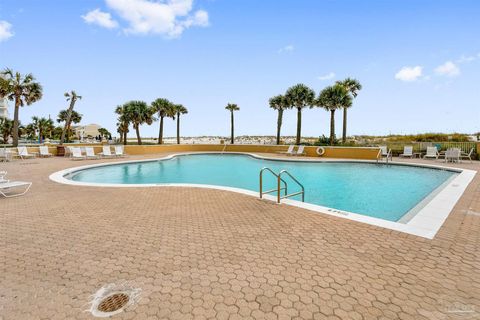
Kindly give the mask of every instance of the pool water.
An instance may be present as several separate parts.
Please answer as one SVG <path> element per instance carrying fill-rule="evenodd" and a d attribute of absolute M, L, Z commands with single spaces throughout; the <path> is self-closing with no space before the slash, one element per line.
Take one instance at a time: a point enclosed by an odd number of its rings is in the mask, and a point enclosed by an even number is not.
<path fill-rule="evenodd" d="M 240 188 L 259 192 L 259 171 L 264 167 L 269 167 L 274 171 L 287 170 L 305 186 L 305 202 L 392 221 L 397 221 L 457 172 L 422 167 L 351 162 L 338 162 L 334 163 L 263 160 L 246 155 L 224 154 L 198 154 L 177 156 L 171 159 L 110 165 L 91 168 L 73 173 L 69 178 L 75 181 L 94 183 L 115 184 L 151 184 L 174 183 L 204 184 Z M 276 179 L 265 171 L 264 178 L 264 190 L 275 189 Z M 289 194 L 299 190 L 298 186 L 285 175 L 284 179 L 288 182 Z M 299 200 L 300 195 L 292 198 Z"/>

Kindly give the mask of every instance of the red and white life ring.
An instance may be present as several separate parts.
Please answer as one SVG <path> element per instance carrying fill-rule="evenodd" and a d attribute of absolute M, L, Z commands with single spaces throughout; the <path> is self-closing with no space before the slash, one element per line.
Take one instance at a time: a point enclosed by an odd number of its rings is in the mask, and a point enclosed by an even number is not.
<path fill-rule="evenodd" d="M 325 148 L 320 146 L 320 148 L 319 146 L 316 150 L 317 155 L 322 156 L 325 152 Z"/>

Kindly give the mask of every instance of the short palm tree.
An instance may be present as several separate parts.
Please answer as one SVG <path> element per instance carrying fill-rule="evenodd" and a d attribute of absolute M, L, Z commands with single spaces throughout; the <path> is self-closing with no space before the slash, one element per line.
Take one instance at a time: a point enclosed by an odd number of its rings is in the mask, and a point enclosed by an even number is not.
<path fill-rule="evenodd" d="M 65 143 L 70 141 L 70 137 L 72 134 L 71 129 L 71 125 L 72 123 L 76 124 L 81 122 L 83 115 L 74 110 L 73 109 L 70 115 L 70 120 L 67 124 L 68 114 L 68 110 L 61 110 L 57 116 L 57 122 L 60 123 L 64 123 L 64 128 L 66 127 L 65 139 Z M 63 130 L 62 128 L 62 132 L 63 134 Z"/>
<path fill-rule="evenodd" d="M 0 118 L 0 135 L 2 138 L 2 142 L 5 144 L 7 144 L 9 139 L 13 134 L 13 129 L 14 121 L 6 118 Z"/>
<path fill-rule="evenodd" d="M 180 104 L 176 104 L 178 105 L 174 105 L 174 110 L 176 114 L 177 126 L 177 144 L 180 144 L 180 116 L 183 114 L 187 114 L 188 112 L 187 108 Z"/>
<path fill-rule="evenodd" d="M 280 144 L 281 128 L 283 120 L 283 111 L 289 107 L 289 103 L 284 95 L 278 95 L 269 99 L 269 105 L 271 109 L 277 110 L 278 114 L 277 121 L 277 127 L 276 144 L 278 145 Z"/>
<path fill-rule="evenodd" d="M 65 121 L 64 130 L 63 128 L 62 135 L 60 141 L 60 145 L 62 145 L 65 140 L 65 137 L 67 133 L 67 130 L 69 130 L 71 123 L 72 119 L 71 121 L 72 114 L 75 104 L 77 100 L 82 98 L 82 96 L 79 96 L 73 89 L 71 92 L 67 92 L 63 95 L 65 96 L 67 101 L 70 101 L 70 104 L 68 110 L 67 108 L 67 113 Z"/>
<path fill-rule="evenodd" d="M 302 109 L 306 107 L 313 107 L 315 100 L 315 92 L 304 84 L 298 84 L 291 87 L 286 92 L 285 96 L 291 108 L 297 108 L 297 123 L 296 144 L 300 144 L 301 136 Z"/>
<path fill-rule="evenodd" d="M 19 109 L 25 105 L 29 105 L 41 99 L 43 95 L 43 90 L 41 85 L 37 82 L 32 74 L 22 75 L 18 72 L 14 73 L 12 70 L 7 68 L 0 75 L 0 98 L 5 98 L 11 101 L 14 101 L 14 117 L 13 130 L 12 134 L 14 147 L 18 146 L 19 132 Z"/>
<path fill-rule="evenodd" d="M 239 111 L 240 109 L 236 104 L 228 103 L 225 109 L 230 111 L 231 117 L 231 144 L 234 144 L 234 111 Z"/>
<path fill-rule="evenodd" d="M 120 135 L 120 142 L 123 142 L 124 145 L 127 145 L 127 134 L 129 131 L 130 119 L 129 121 L 127 111 L 125 105 L 117 106 L 117 107 L 114 112 L 118 115 L 117 121 L 118 119 L 117 126 L 117 131 Z"/>
<path fill-rule="evenodd" d="M 146 102 L 140 101 L 130 101 L 125 104 L 126 114 L 128 118 L 132 124 L 134 129 L 136 130 L 137 140 L 138 144 L 142 146 L 142 142 L 140 134 L 140 125 L 145 124 L 151 125 L 155 118 L 153 116 L 154 110 L 148 106 Z"/>
<path fill-rule="evenodd" d="M 356 98 L 358 94 L 358 91 L 362 89 L 362 86 L 358 80 L 350 78 L 346 78 L 345 80 L 341 81 L 337 81 L 336 83 L 345 87 L 350 94 L 351 94 L 352 98 Z M 345 107 L 343 110 L 343 127 L 342 140 L 344 144 L 346 142 L 347 128 L 347 109 L 350 107 Z"/>
<path fill-rule="evenodd" d="M 176 113 L 174 109 L 174 104 L 169 101 L 169 100 L 163 98 L 159 98 L 152 102 L 152 107 L 158 115 L 160 122 L 158 141 L 158 145 L 163 143 L 163 135 L 164 119 L 165 117 L 174 119 Z"/>
<path fill-rule="evenodd" d="M 330 122 L 330 145 L 333 145 L 335 140 L 335 112 L 337 109 L 346 108 L 350 107 L 352 103 L 352 99 L 348 90 L 344 86 L 337 84 L 333 86 L 329 86 L 322 90 L 316 102 L 317 106 L 324 108 L 331 113 Z"/>
<path fill-rule="evenodd" d="M 34 128 L 38 133 L 38 139 L 39 143 L 42 143 L 43 139 L 47 136 L 51 137 L 51 132 L 52 132 L 54 128 L 54 124 L 53 120 L 42 117 L 40 118 L 36 116 L 32 117 L 32 124 Z"/>

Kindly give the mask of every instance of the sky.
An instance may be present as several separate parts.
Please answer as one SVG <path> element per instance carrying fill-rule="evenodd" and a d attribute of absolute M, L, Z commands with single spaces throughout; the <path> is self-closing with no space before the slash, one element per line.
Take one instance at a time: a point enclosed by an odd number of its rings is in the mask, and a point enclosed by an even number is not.
<path fill-rule="evenodd" d="M 63 95 L 66 91 L 74 90 L 83 97 L 75 107 L 83 116 L 82 124 L 96 123 L 116 133 L 115 107 L 131 100 L 142 100 L 149 103 L 160 97 L 183 104 L 190 112 L 182 118 L 182 136 L 228 135 L 230 123 L 228 111 L 224 109 L 227 103 L 237 103 L 241 110 L 235 113 L 235 126 L 237 135 L 275 135 L 277 112 L 268 107 L 268 98 L 285 92 L 287 88 L 298 83 L 305 83 L 318 94 L 323 88 L 347 77 L 357 78 L 363 87 L 348 114 L 348 134 L 355 135 L 405 134 L 427 132 L 458 132 L 471 133 L 480 131 L 480 0 L 363 0 L 157 0 L 0 0 L 0 68 L 11 68 L 22 73 L 33 73 L 44 89 L 43 100 L 21 109 L 20 120 L 27 124 L 34 115 L 55 118 L 59 110 L 69 106 Z M 329 130 L 329 114 L 321 108 L 304 110 L 302 136 L 327 135 Z M 284 115 L 283 135 L 294 135 L 296 131 L 296 112 L 288 109 Z M 158 125 L 156 121 L 152 126 L 141 126 L 142 136 L 158 136 Z M 166 120 L 165 136 L 175 136 L 175 122 Z M 341 112 L 336 115 L 336 134 L 341 135 Z"/>

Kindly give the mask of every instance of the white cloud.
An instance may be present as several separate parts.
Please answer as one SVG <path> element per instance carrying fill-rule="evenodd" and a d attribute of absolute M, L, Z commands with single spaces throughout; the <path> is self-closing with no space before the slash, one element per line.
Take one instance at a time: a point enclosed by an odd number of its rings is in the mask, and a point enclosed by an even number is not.
<path fill-rule="evenodd" d="M 97 8 L 98 9 L 93 10 L 89 12 L 85 15 L 81 16 L 86 23 L 91 24 L 95 24 L 108 29 L 113 29 L 118 27 L 118 23 L 114 20 L 112 18 L 110 13 L 104 12 Z"/>
<path fill-rule="evenodd" d="M 0 42 L 5 41 L 12 37 L 14 34 L 12 30 L 12 25 L 6 21 L 0 21 Z"/>
<path fill-rule="evenodd" d="M 334 72 L 330 72 L 330 73 L 320 76 L 318 76 L 318 79 L 322 81 L 327 80 L 333 79 L 335 77 L 335 73 Z"/>
<path fill-rule="evenodd" d="M 444 75 L 452 77 L 457 76 L 460 74 L 460 70 L 452 61 L 448 61 L 443 64 L 435 68 L 435 73 L 439 75 Z"/>
<path fill-rule="evenodd" d="M 148 0 L 106 0 L 107 6 L 128 23 L 128 27 L 123 30 L 128 34 L 158 34 L 173 38 L 181 35 L 185 29 L 195 26 L 203 27 L 208 26 L 209 22 L 208 13 L 202 9 L 192 13 L 193 5 L 193 0 L 168 0 L 163 2 Z"/>
<path fill-rule="evenodd" d="M 403 81 L 410 82 L 415 81 L 422 76 L 423 67 L 419 66 L 414 66 L 416 67 L 404 67 L 399 70 L 395 75 L 395 79 Z"/>
<path fill-rule="evenodd" d="M 283 47 L 278 50 L 278 53 L 282 53 L 291 52 L 295 49 L 293 45 L 288 45 L 284 47 Z"/>

